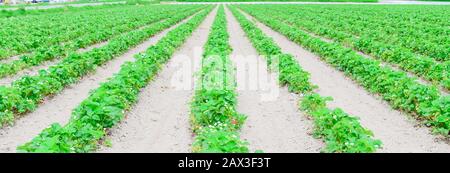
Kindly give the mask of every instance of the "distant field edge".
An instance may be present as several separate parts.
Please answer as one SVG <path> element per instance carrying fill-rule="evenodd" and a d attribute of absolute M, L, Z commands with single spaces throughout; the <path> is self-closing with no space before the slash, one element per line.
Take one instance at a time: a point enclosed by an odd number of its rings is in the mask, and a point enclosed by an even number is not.
<path fill-rule="evenodd" d="M 378 2 L 378 0 L 176 0 L 176 2 Z M 441 0 L 441 1 L 445 1 L 445 0 Z M 450 1 L 450 0 L 448 0 L 446 1 Z M 160 0 L 163 1 L 165 0 Z"/>
<path fill-rule="evenodd" d="M 436 2 L 450 2 L 450 0 L 416 0 L 419 1 L 426 1 L 431 2 L 435 1 Z"/>

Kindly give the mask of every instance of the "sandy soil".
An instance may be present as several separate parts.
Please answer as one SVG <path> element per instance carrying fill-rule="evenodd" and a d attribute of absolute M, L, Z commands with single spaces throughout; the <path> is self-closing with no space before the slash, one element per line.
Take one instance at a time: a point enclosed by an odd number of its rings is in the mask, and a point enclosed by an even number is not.
<path fill-rule="evenodd" d="M 5 58 L 0 60 L 0 63 L 9 63 L 16 60 L 20 59 L 21 55 L 22 56 L 27 54 L 25 52 L 24 54 L 16 55 Z"/>
<path fill-rule="evenodd" d="M 138 101 L 125 118 L 118 126 L 111 129 L 111 135 L 107 138 L 113 143 L 111 147 L 101 146 L 98 152 L 190 152 L 193 139 L 189 121 L 190 103 L 193 93 L 193 83 L 195 80 L 195 76 L 190 74 L 200 68 L 200 62 L 202 54 L 202 47 L 206 42 L 210 28 L 216 14 L 217 9 L 210 13 L 193 34 L 174 55 L 150 84 L 141 91 Z M 174 78 L 177 74 L 184 71 L 188 75 L 184 79 L 189 86 L 182 88 L 174 83 L 174 80 L 183 80 L 182 78 Z M 182 68 L 188 68 L 189 71 L 186 71 Z"/>
<path fill-rule="evenodd" d="M 11 76 L 7 76 L 3 78 L 0 79 L 0 85 L 5 85 L 10 86 L 12 82 L 19 79 L 24 76 L 27 75 L 33 76 L 38 74 L 39 70 L 47 69 L 51 66 L 56 64 L 62 60 L 62 59 L 55 58 L 54 60 L 48 61 L 43 62 L 41 65 L 35 66 L 22 70 L 15 74 Z"/>
<path fill-rule="evenodd" d="M 16 121 L 14 126 L 3 128 L 5 129 L 0 129 L 0 152 L 15 152 L 16 147 L 30 140 L 41 132 L 45 128 L 54 123 L 66 124 L 70 118 L 72 110 L 82 101 L 88 97 L 90 91 L 98 87 L 102 82 L 106 82 L 115 73 L 119 72 L 121 65 L 128 61 L 133 61 L 135 55 L 146 50 L 150 46 L 154 44 L 168 32 L 180 24 L 177 24 L 152 37 L 141 44 L 131 49 L 121 56 L 115 58 L 97 69 L 96 72 L 86 76 L 77 83 L 65 88 L 62 92 L 51 98 L 46 99 L 35 111 L 24 115 Z M 187 19 L 181 22 L 182 23 L 188 20 Z"/>
<path fill-rule="evenodd" d="M 91 44 L 91 45 L 84 48 L 80 48 L 77 50 L 76 51 L 77 53 L 81 53 L 89 51 L 93 50 L 92 49 L 101 47 L 107 44 L 108 42 L 108 40 L 110 40 L 116 36 L 112 36 L 99 43 Z M 29 54 L 30 54 L 34 51 L 26 53 L 23 53 L 19 55 L 16 55 L 4 58 L 0 60 L 0 63 L 11 63 L 12 61 L 19 60 L 21 56 Z M 132 30 L 121 33 L 122 34 L 132 31 L 139 30 L 141 30 L 145 28 L 155 24 L 156 23 L 164 22 L 167 19 L 163 19 L 158 21 L 146 24 L 143 25 L 137 28 L 132 29 Z M 67 40 L 66 42 L 60 43 L 61 46 L 72 40 Z M 2 83 L 0 80 L 0 84 Z M 86 35 L 85 33 L 83 36 Z"/>
<path fill-rule="evenodd" d="M 295 56 L 302 67 L 307 71 L 311 73 L 311 82 L 319 86 L 318 93 L 324 96 L 331 96 L 335 99 L 329 105 L 333 107 L 341 107 L 344 111 L 360 118 L 361 124 L 374 132 L 376 138 L 382 140 L 384 147 L 378 152 L 450 152 L 450 145 L 444 143 L 431 134 L 428 128 L 420 127 L 416 127 L 417 122 L 408 116 L 398 111 L 394 110 L 384 101 L 377 97 L 372 95 L 342 73 L 324 63 L 315 55 L 292 42 L 282 35 L 259 23 L 258 26 L 267 34 L 272 37 L 277 44 L 281 47 L 285 53 L 289 53 Z"/>
<path fill-rule="evenodd" d="M 398 65 L 380 60 L 375 58 L 372 56 L 361 51 L 354 49 L 349 46 L 341 45 L 343 46 L 351 49 L 357 53 L 365 58 L 371 59 L 374 60 L 379 61 L 382 66 L 390 68 L 395 71 L 399 71 L 403 72 L 409 77 L 416 79 L 417 82 L 424 85 L 430 85 L 428 86 L 434 85 L 430 81 L 411 72 L 402 70 Z M 321 36 L 303 29 L 296 27 L 296 28 L 301 30 L 316 38 L 328 43 L 331 43 L 336 42 L 331 39 L 324 37 Z M 443 96 L 449 95 L 450 92 L 443 87 L 441 86 L 437 86 L 439 90 L 441 95 L 445 95 Z M 293 25 L 288 25 L 291 26 Z M 436 62 L 439 63 L 441 62 Z"/>
<path fill-rule="evenodd" d="M 54 60 L 48 61 L 45 62 L 40 65 L 31 67 L 20 71 L 14 75 L 5 77 L 0 79 L 0 85 L 7 85 L 25 75 L 36 75 L 40 69 L 46 69 L 51 66 L 56 64 L 62 60 L 62 58 L 55 58 Z M 81 53 L 89 51 L 95 48 L 98 48 L 103 46 L 107 44 L 108 42 L 109 41 L 106 41 L 94 44 L 93 44 L 85 48 L 81 48 L 76 51 L 77 53 Z M 19 60 L 22 55 L 16 55 L 6 59 L 0 60 L 0 63 L 10 63 L 16 60 Z"/>
<path fill-rule="evenodd" d="M 107 39 L 108 41 L 98 42 L 100 43 L 93 44 L 85 48 L 81 48 L 78 50 L 76 51 L 79 53 L 87 52 L 93 50 L 93 49 L 101 47 L 107 44 L 108 44 L 109 41 L 110 40 L 116 37 L 114 36 L 111 37 Z M 126 32 L 125 33 L 138 30 L 142 30 L 146 28 L 155 24 L 156 23 L 160 23 L 166 21 L 166 19 L 164 19 L 150 23 L 144 25 L 139 27 Z"/>
<path fill-rule="evenodd" d="M 37 66 L 33 66 L 29 68 L 22 70 L 15 74 L 14 75 L 5 77 L 0 79 L 0 85 L 10 85 L 13 81 L 17 80 L 26 75 L 31 75 L 29 76 L 37 75 L 39 71 L 40 70 L 49 68 L 51 66 L 55 65 L 63 60 L 63 58 L 55 58 L 54 60 L 48 61 L 43 62 L 42 64 Z M 76 52 L 80 53 L 89 51 L 95 48 L 97 48 L 105 45 L 109 42 L 107 41 L 105 41 L 100 43 L 94 44 L 85 48 L 80 49 Z"/>
<path fill-rule="evenodd" d="M 306 115 L 299 111 L 297 105 L 298 99 L 298 95 L 289 93 L 286 87 L 280 88 L 277 82 L 277 77 L 267 73 L 268 69 L 265 61 L 263 57 L 259 57 L 257 52 L 246 37 L 238 22 L 233 16 L 227 8 L 226 13 L 228 24 L 228 29 L 230 36 L 230 44 L 233 49 L 231 57 L 237 69 L 238 101 L 238 112 L 249 116 L 242 129 L 241 137 L 249 141 L 251 151 L 262 150 L 265 152 L 319 152 L 323 144 L 320 140 L 315 139 L 309 134 L 312 130 L 312 122 L 308 120 Z M 272 79 L 274 86 L 266 88 L 262 87 L 264 81 L 256 80 L 251 80 L 256 78 L 259 79 Z M 257 69 L 257 77 L 251 74 L 253 69 Z M 242 63 L 242 58 L 248 58 L 248 63 Z M 269 98 L 263 98 L 273 93 L 275 97 Z M 257 86 L 255 89 L 251 86 Z M 270 81 L 267 85 L 271 85 Z"/>
<path fill-rule="evenodd" d="M 107 44 L 108 44 L 109 41 L 106 41 L 98 43 L 92 45 L 85 48 L 82 48 L 76 51 L 79 53 L 87 52 L 93 50 L 93 49 L 101 47 Z M 141 28 L 140 28 L 136 30 L 141 30 Z"/>
<path fill-rule="evenodd" d="M 39 70 L 48 68 L 51 66 L 55 65 L 63 60 L 65 58 L 55 58 L 52 60 L 43 62 L 42 64 L 37 66 L 33 66 L 29 68 L 24 69 L 13 75 L 4 77 L 0 79 L 0 85 L 9 85 L 14 81 L 26 75 L 30 75 L 30 76 L 38 74 Z M 112 39 L 115 37 L 110 37 L 112 38 L 109 38 L 105 41 L 99 43 L 93 44 L 87 47 L 78 49 L 76 52 L 81 53 L 93 50 L 93 49 L 101 47 L 106 45 L 110 42 L 108 41 Z M 154 24 L 155 23 L 151 23 L 140 27 L 136 29 L 131 30 L 127 32 L 121 33 L 124 34 L 133 31 L 137 30 L 141 30 Z M 15 57 L 15 59 L 19 59 L 20 55 L 3 60 L 5 61 L 4 63 L 10 62 L 14 60 Z M 162 21 L 166 20 L 164 19 L 165 20 L 160 20 Z"/>
<path fill-rule="evenodd" d="M 403 72 L 409 77 L 415 79 L 415 81 L 423 85 L 427 85 L 430 86 L 434 85 L 430 81 L 411 72 L 407 71 L 401 69 L 398 65 L 394 64 L 379 60 L 363 52 L 353 49 L 356 53 L 366 58 L 378 61 L 380 62 L 381 66 L 389 68 L 395 71 Z M 436 86 L 438 89 L 441 95 L 445 96 L 449 95 L 449 91 L 447 90 L 443 87 L 439 85 L 440 86 Z"/>

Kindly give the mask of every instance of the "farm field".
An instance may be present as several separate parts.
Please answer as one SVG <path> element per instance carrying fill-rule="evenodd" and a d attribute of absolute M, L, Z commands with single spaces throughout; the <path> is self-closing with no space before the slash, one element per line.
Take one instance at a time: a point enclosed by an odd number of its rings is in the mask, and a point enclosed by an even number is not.
<path fill-rule="evenodd" d="M 64 10 L 50 9 L 37 12 L 0 16 L 0 152 L 102 153 L 129 152 L 171 153 L 175 152 L 224 153 L 252 153 L 257 152 L 274 153 L 341 153 L 450 152 L 450 5 L 293 4 L 229 4 L 225 5 L 205 4 L 148 4 L 134 5 L 122 4 L 72 8 Z"/>
<path fill-rule="evenodd" d="M 56 8 L 67 7 L 73 7 L 94 6 L 108 5 L 115 4 L 124 4 L 126 0 L 120 1 L 122 0 L 78 0 L 78 1 L 56 2 L 49 3 L 49 2 L 30 3 L 26 3 L 22 1 L 16 1 L 19 3 L 15 4 L 8 4 L 0 3 L 0 10 L 18 10 L 16 9 L 29 10 L 50 9 Z"/>
<path fill-rule="evenodd" d="M 378 0 L 177 0 L 177 2 L 378 2 Z"/>

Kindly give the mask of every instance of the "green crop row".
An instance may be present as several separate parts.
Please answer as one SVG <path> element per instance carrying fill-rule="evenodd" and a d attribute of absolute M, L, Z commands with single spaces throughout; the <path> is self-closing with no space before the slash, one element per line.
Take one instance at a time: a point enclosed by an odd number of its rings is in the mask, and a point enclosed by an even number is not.
<path fill-rule="evenodd" d="M 403 70 L 411 72 L 432 82 L 435 84 L 442 85 L 445 89 L 450 89 L 450 61 L 442 63 L 436 61 L 432 58 L 425 56 L 421 56 L 417 55 L 408 49 L 401 46 L 391 44 L 387 44 L 376 40 L 375 37 L 380 37 L 378 32 L 371 33 L 369 37 L 368 35 L 362 36 L 355 36 L 346 32 L 339 31 L 342 26 L 343 21 L 338 21 L 326 20 L 325 23 L 335 23 L 336 27 L 330 27 L 325 24 L 319 25 L 320 22 L 313 20 L 306 20 L 302 13 L 306 12 L 297 12 L 284 9 L 276 12 L 269 10 L 272 8 L 265 8 L 267 13 L 270 13 L 272 18 L 282 22 L 318 35 L 327 37 L 339 42 L 352 48 L 373 56 L 373 57 L 393 64 L 399 67 Z M 443 52 L 439 53 L 448 55 L 449 57 L 450 49 L 442 49 L 444 48 L 435 50 L 447 51 L 447 53 Z M 393 38 L 390 36 L 382 35 L 386 38 Z M 362 27 L 355 24 L 351 25 L 355 27 Z M 310 16 L 308 12 L 305 16 Z"/>
<path fill-rule="evenodd" d="M 37 48 L 32 54 L 22 56 L 17 60 L 7 63 L 0 64 L 0 77 L 11 75 L 13 75 L 22 70 L 34 66 L 39 65 L 46 61 L 67 56 L 71 52 L 99 42 L 104 41 L 124 32 L 136 29 L 140 27 L 154 23 L 164 19 L 177 12 L 185 11 L 190 9 L 185 7 L 175 11 L 171 8 L 161 8 L 160 10 L 151 12 L 142 12 L 135 14 L 128 14 L 133 17 L 127 17 L 118 22 L 101 22 L 97 19 L 92 21 L 103 24 L 101 26 L 93 25 L 84 27 L 84 30 L 88 33 L 76 39 L 66 42 L 62 45 L 58 44 L 50 46 Z"/>
<path fill-rule="evenodd" d="M 94 49 L 90 51 L 78 54 L 72 54 L 56 65 L 50 67 L 46 70 L 41 70 L 38 75 L 32 76 L 25 76 L 13 82 L 10 87 L 0 86 L 0 124 L 12 123 L 15 115 L 35 110 L 39 103 L 47 96 L 53 95 L 61 91 L 64 87 L 77 81 L 83 76 L 90 72 L 94 71 L 97 67 L 103 64 L 142 42 L 151 36 L 173 25 L 203 8 L 202 6 L 191 6 L 191 10 L 187 12 L 171 15 L 168 19 L 164 21 L 140 30 L 136 30 L 120 36 L 111 40 L 107 45 Z"/>
<path fill-rule="evenodd" d="M 340 109 L 327 109 L 326 102 L 332 99 L 329 97 L 322 97 L 313 90 L 318 87 L 309 82 L 310 74 L 302 69 L 301 67 L 292 55 L 283 53 L 278 45 L 272 41 L 272 39 L 264 34 L 255 24 L 251 22 L 232 6 L 231 10 L 233 14 L 237 19 L 256 50 L 267 60 L 269 68 L 279 73 L 279 83 L 283 85 L 287 85 L 291 92 L 302 94 L 303 98 L 299 101 L 300 109 L 304 111 L 313 118 L 315 126 L 314 131 L 314 136 L 325 140 L 326 147 L 322 150 L 325 152 L 374 152 L 377 148 L 381 147 L 381 141 L 373 139 L 373 133 L 361 126 L 358 119 L 349 115 Z"/>
<path fill-rule="evenodd" d="M 106 134 L 106 130 L 112 127 L 124 118 L 125 113 L 137 99 L 140 89 L 146 86 L 153 78 L 165 63 L 170 59 L 173 54 L 185 41 L 200 24 L 211 10 L 211 6 L 206 10 L 201 12 L 188 21 L 171 31 L 156 44 L 148 48 L 145 53 L 135 56 L 136 61 L 132 62 L 128 62 L 122 66 L 120 72 L 116 74 L 108 81 L 92 92 L 89 97 L 73 110 L 73 115 L 68 124 L 62 127 L 60 124 L 54 124 L 42 132 L 30 142 L 18 147 L 18 151 L 33 152 L 87 152 L 95 150 L 99 142 Z"/>
<path fill-rule="evenodd" d="M 232 50 L 228 42 L 229 37 L 226 25 L 227 24 L 223 6 L 221 6 L 218 11 L 209 34 L 207 42 L 204 47 L 204 52 L 202 60 L 202 66 L 195 94 L 191 103 L 191 122 L 193 130 L 196 135 L 192 148 L 192 152 L 223 152 L 227 153 L 231 152 L 236 153 L 248 152 L 247 142 L 241 140 L 237 131 L 246 119 L 245 115 L 239 114 L 236 110 L 237 99 L 236 98 L 236 90 L 235 72 L 229 57 Z"/>
<path fill-rule="evenodd" d="M 142 15 L 147 10 L 152 9 L 152 7 L 140 8 L 125 7 L 123 8 L 106 8 L 97 10 L 87 11 L 68 12 L 61 14 L 51 14 L 35 16 L 26 16 L 15 18 L 0 19 L 0 37 L 2 38 L 0 41 L 0 58 L 2 59 L 11 56 L 29 52 L 39 48 L 43 48 L 66 41 L 74 39 L 84 34 L 89 33 L 85 31 L 92 26 L 100 27 L 105 24 L 121 20 L 133 21 L 135 17 L 134 15 Z M 133 14 L 132 16 L 128 16 L 127 14 Z"/>
<path fill-rule="evenodd" d="M 444 61 L 449 59 L 450 49 L 447 48 L 450 44 L 448 24 L 441 21 L 450 21 L 448 8 L 444 6 L 361 6 L 357 7 L 347 6 L 297 6 L 293 5 L 289 6 L 283 5 L 268 8 L 263 8 L 270 13 L 288 13 L 292 16 L 291 21 L 297 21 L 302 25 L 306 21 L 305 27 L 315 26 L 345 33 L 355 37 L 364 37 L 383 44 L 397 47 L 414 54 L 422 55 L 440 61 Z"/>
<path fill-rule="evenodd" d="M 182 2 L 378 2 L 378 0 L 177 0 L 175 1 Z"/>
<path fill-rule="evenodd" d="M 317 21 L 321 24 L 326 21 L 335 26 L 339 26 L 344 31 L 348 31 L 356 35 L 371 35 L 375 33 L 381 33 L 380 37 L 376 37 L 377 40 L 387 43 L 400 44 L 412 50 L 432 56 L 433 52 L 437 53 L 442 50 L 436 50 L 425 48 L 429 46 L 442 46 L 443 43 L 450 41 L 446 35 L 450 34 L 446 28 L 448 19 L 448 7 L 442 6 L 407 6 L 403 5 L 385 6 L 375 6 L 371 5 L 355 6 L 349 6 L 341 5 L 332 7 L 328 6 L 312 7 L 304 14 L 317 14 L 317 17 L 311 15 L 309 19 Z M 298 10 L 299 5 L 286 10 Z M 330 20 L 343 20 L 341 24 Z M 416 42 L 412 42 L 411 37 L 416 37 Z M 433 45 L 419 45 L 424 43 L 429 43 Z M 389 35 L 389 38 L 381 37 L 384 35 Z M 350 26 L 354 24 L 354 28 Z"/>
<path fill-rule="evenodd" d="M 441 96 L 436 87 L 422 85 L 402 72 L 395 71 L 388 67 L 381 66 L 379 62 L 366 58 L 352 50 L 344 47 L 336 43 L 328 43 L 318 38 L 316 38 L 301 30 L 293 28 L 288 25 L 273 19 L 266 13 L 252 9 L 250 6 L 238 6 L 243 10 L 273 29 L 281 33 L 291 40 L 319 55 L 322 60 L 337 68 L 356 81 L 371 92 L 378 94 L 385 100 L 390 103 L 393 108 L 404 111 L 413 115 L 417 115 L 417 118 L 425 120 L 426 125 L 434 127 L 434 132 L 448 136 L 450 131 L 450 97 L 446 96 Z"/>

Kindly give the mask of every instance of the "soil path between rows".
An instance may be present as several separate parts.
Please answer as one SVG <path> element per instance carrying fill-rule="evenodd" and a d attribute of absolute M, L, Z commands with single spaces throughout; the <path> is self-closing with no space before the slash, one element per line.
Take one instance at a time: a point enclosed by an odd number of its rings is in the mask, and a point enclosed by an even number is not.
<path fill-rule="evenodd" d="M 312 123 L 305 114 L 299 111 L 297 104 L 299 95 L 289 93 L 286 87 L 280 87 L 277 83 L 277 76 L 272 73 L 268 72 L 266 61 L 263 57 L 259 57 L 256 50 L 246 36 L 244 32 L 235 18 L 227 8 L 226 13 L 228 24 L 228 30 L 230 37 L 230 44 L 233 50 L 231 58 L 236 66 L 238 94 L 237 101 L 238 105 L 237 109 L 239 113 L 242 113 L 248 116 L 241 131 L 241 137 L 249 142 L 250 151 L 261 150 L 268 153 L 277 152 L 319 152 L 323 145 L 321 141 L 313 138 L 310 134 L 313 126 Z"/>
<path fill-rule="evenodd" d="M 191 145 L 193 141 L 193 134 L 190 127 L 189 115 L 190 113 L 190 102 L 194 92 L 194 83 L 196 76 L 192 74 L 199 69 L 203 52 L 202 46 L 206 43 L 209 31 L 211 27 L 217 12 L 217 7 L 207 17 L 185 42 L 182 46 L 162 69 L 151 83 L 141 91 L 137 102 L 126 115 L 126 118 L 117 126 L 111 129 L 109 139 L 112 145 L 111 147 L 102 146 L 97 152 L 152 152 L 177 153 L 181 152 L 185 153 L 191 151 Z"/>
<path fill-rule="evenodd" d="M 216 5 L 225 4 L 264 4 L 268 5 L 285 4 L 293 4 L 291 5 L 299 4 L 303 4 L 308 5 L 306 4 L 328 5 L 336 5 L 340 4 L 347 5 L 403 5 L 401 4 L 408 5 L 415 5 L 413 4 L 420 5 L 450 5 L 450 2 L 436 1 L 432 1 L 408 0 L 381 0 L 378 2 L 325 2 L 306 2 L 298 1 L 300 2 L 289 1 L 285 2 L 279 1 L 272 1 L 274 2 L 267 1 L 263 1 L 257 2 L 259 1 L 241 2 L 166 2 L 162 1 L 161 4 L 171 4 L 182 5 L 203 4 L 212 4 Z"/>
<path fill-rule="evenodd" d="M 38 74 L 40 70 L 44 69 L 48 69 L 51 66 L 53 66 L 57 64 L 67 57 L 68 56 L 63 56 L 65 57 L 55 57 L 54 59 L 42 62 L 40 65 L 34 66 L 21 70 L 15 74 L 14 75 L 6 76 L 0 79 L 0 85 L 4 85 L 9 86 L 16 80 L 17 80 L 26 75 L 32 76 Z M 82 53 L 90 51 L 96 48 L 99 48 L 106 45 L 110 42 L 110 40 L 114 39 L 116 36 L 112 36 L 112 37 L 105 39 L 105 40 L 98 43 L 94 43 L 84 48 L 80 48 L 75 52 L 81 54 Z M 158 22 L 152 22 L 152 23 L 141 26 L 135 29 L 134 29 L 121 33 L 121 35 L 124 34 L 134 31 L 141 30 L 145 28 L 153 25 Z M 17 59 L 19 59 L 21 55 L 16 55 Z M 14 60 L 10 60 L 11 62 Z M 163 21 L 165 20 L 160 20 Z"/>
<path fill-rule="evenodd" d="M 7 57 L 4 58 L 0 60 L 0 63 L 3 63 L 1 64 L 5 63 L 5 64 L 7 63 L 11 63 L 12 61 L 19 60 L 21 56 L 23 56 L 28 54 L 30 53 L 22 53 L 20 54 Z"/>
<path fill-rule="evenodd" d="M 351 46 L 340 44 L 344 47 L 351 49 L 357 53 L 359 55 L 360 55 L 365 58 L 380 62 L 381 66 L 388 68 L 389 68 L 394 71 L 401 72 L 405 73 L 408 77 L 415 79 L 415 81 L 423 85 L 433 86 L 431 85 L 433 85 L 431 81 L 424 78 L 426 77 L 419 75 L 418 75 L 410 71 L 404 70 L 398 65 L 394 63 L 383 60 L 379 58 L 377 58 L 373 55 L 368 54 L 355 48 Z M 309 34 L 311 36 L 315 38 L 317 38 L 325 42 L 330 43 L 335 43 L 339 44 L 339 42 L 334 39 L 326 37 L 326 36 L 319 35 L 306 29 L 294 26 L 292 24 L 284 23 L 286 24 L 293 28 L 295 28 Z M 437 87 L 441 95 L 446 96 L 450 94 L 449 91 L 442 86 L 440 85 L 435 86 Z M 280 22 L 285 22 L 280 20 Z M 439 63 L 441 62 L 437 62 L 435 63 Z"/>
<path fill-rule="evenodd" d="M 378 150 L 378 152 L 450 152 L 450 146 L 444 142 L 439 140 L 431 134 L 428 128 L 417 126 L 417 121 L 401 112 L 393 109 L 389 106 L 387 102 L 383 101 L 377 96 L 372 95 L 341 72 L 321 61 L 319 57 L 291 41 L 284 36 L 252 18 L 249 14 L 244 13 L 247 18 L 253 20 L 264 33 L 272 37 L 275 42 L 282 48 L 283 52 L 293 54 L 301 66 L 311 74 L 311 82 L 319 86 L 318 93 L 323 96 L 330 96 L 335 99 L 328 104 L 334 108 L 339 107 L 351 115 L 359 117 L 362 125 L 374 132 L 375 138 L 380 139 L 383 143 L 383 148 Z"/>
<path fill-rule="evenodd" d="M 0 130 L 0 152 L 15 152 L 17 146 L 29 141 L 43 130 L 53 123 L 66 124 L 70 118 L 72 110 L 88 97 L 90 91 L 99 87 L 101 83 L 105 82 L 116 73 L 120 71 L 121 65 L 128 61 L 134 61 L 134 55 L 145 51 L 149 47 L 159 41 L 166 33 L 175 28 L 180 24 L 185 22 L 192 17 L 189 17 L 181 22 L 157 34 L 135 47 L 129 50 L 122 55 L 111 60 L 101 67 L 98 67 L 96 71 L 82 78 L 79 82 L 67 87 L 60 93 L 53 97 L 45 99 L 41 105 L 33 112 L 24 115 L 15 121 L 15 125 L 1 129 Z"/>

